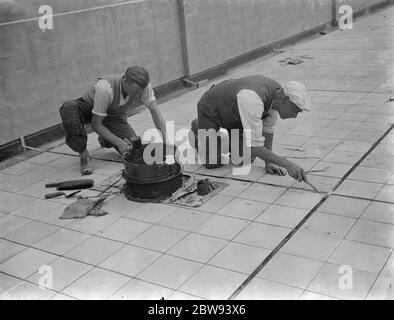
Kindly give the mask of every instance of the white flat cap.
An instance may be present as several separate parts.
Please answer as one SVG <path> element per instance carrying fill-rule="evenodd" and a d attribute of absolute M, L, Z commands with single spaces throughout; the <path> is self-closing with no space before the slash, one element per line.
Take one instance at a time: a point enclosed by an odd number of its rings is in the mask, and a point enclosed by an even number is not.
<path fill-rule="evenodd" d="M 290 101 L 297 105 L 301 110 L 306 111 L 311 111 L 311 102 L 310 97 L 305 86 L 301 83 L 295 81 L 291 81 L 287 83 L 286 83 L 283 88 L 284 92 L 287 96 L 289 96 Z"/>

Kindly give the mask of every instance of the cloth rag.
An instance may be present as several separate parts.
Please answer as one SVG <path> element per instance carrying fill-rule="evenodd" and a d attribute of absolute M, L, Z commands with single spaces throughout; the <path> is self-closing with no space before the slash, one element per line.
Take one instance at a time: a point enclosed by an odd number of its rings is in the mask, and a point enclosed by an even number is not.
<path fill-rule="evenodd" d="M 109 213 L 105 211 L 101 208 L 106 197 L 103 197 L 95 200 L 79 198 L 79 199 L 68 206 L 64 209 L 63 213 L 60 217 L 60 219 L 64 219 L 83 218 L 88 215 L 97 216 L 101 216 Z"/>

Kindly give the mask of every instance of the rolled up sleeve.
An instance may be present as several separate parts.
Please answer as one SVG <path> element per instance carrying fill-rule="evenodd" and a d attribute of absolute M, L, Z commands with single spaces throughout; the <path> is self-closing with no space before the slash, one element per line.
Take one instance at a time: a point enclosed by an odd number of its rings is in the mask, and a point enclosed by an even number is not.
<path fill-rule="evenodd" d="M 92 112 L 94 114 L 100 116 L 106 117 L 108 108 L 111 103 L 113 99 L 113 91 L 110 84 L 107 80 L 101 79 L 96 83 L 95 87 L 94 106 Z"/>
<path fill-rule="evenodd" d="M 243 128 L 244 128 L 244 133 L 247 138 L 250 142 L 250 147 L 259 147 L 264 146 L 264 137 L 262 136 L 263 128 L 263 124 L 261 118 L 264 111 L 264 103 L 255 91 L 249 90 L 241 90 L 237 95 L 237 102 Z"/>
<path fill-rule="evenodd" d="M 141 100 L 146 107 L 149 107 L 156 99 L 155 94 L 150 83 L 148 85 L 143 91 L 141 98 Z"/>
<path fill-rule="evenodd" d="M 273 110 L 271 110 L 268 116 L 262 120 L 263 126 L 263 132 L 267 133 L 274 134 L 276 122 L 277 122 L 279 115 L 277 111 Z"/>

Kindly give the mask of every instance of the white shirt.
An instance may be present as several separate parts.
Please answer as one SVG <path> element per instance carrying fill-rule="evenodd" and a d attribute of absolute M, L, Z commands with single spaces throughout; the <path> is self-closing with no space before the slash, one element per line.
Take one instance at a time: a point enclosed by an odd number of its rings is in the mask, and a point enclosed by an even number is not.
<path fill-rule="evenodd" d="M 107 110 L 110 105 L 114 99 L 114 92 L 112 87 L 110 83 L 105 79 L 100 79 L 95 86 L 94 107 L 91 113 L 101 116 L 107 116 Z M 143 91 L 141 96 L 141 100 L 146 107 L 149 107 L 152 103 L 152 102 L 156 101 L 155 95 L 150 83 Z M 128 95 L 125 100 L 121 92 L 120 95 L 120 100 L 119 105 L 121 106 L 127 103 L 129 99 Z M 120 92 L 122 91 L 122 85 L 120 85 Z M 139 109 L 137 113 L 143 111 Z"/>
<path fill-rule="evenodd" d="M 237 102 L 243 128 L 246 129 L 250 129 L 250 131 L 244 131 L 245 135 L 248 136 L 248 140 L 252 142 L 250 147 L 259 147 L 264 146 L 264 142 L 265 138 L 262 136 L 263 132 L 274 134 L 274 128 L 278 118 L 278 112 L 272 109 L 269 111 L 269 115 L 262 120 L 261 118 L 264 112 L 264 103 L 256 92 L 252 90 L 243 89 L 237 93 Z"/>

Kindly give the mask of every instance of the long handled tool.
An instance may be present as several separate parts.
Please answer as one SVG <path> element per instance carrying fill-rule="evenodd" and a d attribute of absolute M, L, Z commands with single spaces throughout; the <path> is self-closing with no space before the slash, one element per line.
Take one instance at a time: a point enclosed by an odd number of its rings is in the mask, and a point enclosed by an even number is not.
<path fill-rule="evenodd" d="M 67 195 L 65 192 L 57 192 L 46 194 L 45 195 L 45 199 L 49 199 L 61 196 L 65 196 L 65 198 L 69 198 L 72 197 L 77 194 L 81 192 L 81 190 L 77 190 Z"/>
<path fill-rule="evenodd" d="M 87 189 L 93 187 L 94 183 L 95 182 L 91 179 L 81 179 L 77 180 L 72 180 L 55 183 L 49 183 L 45 185 L 46 188 L 55 187 L 60 191 L 61 190 L 70 190 L 83 189 Z"/>

